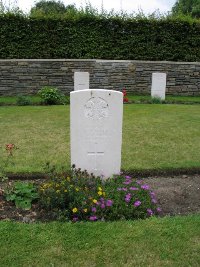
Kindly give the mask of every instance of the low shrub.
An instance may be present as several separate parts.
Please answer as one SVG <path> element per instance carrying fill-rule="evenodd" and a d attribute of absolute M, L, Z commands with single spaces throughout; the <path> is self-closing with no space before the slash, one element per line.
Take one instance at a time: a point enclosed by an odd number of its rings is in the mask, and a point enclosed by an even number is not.
<path fill-rule="evenodd" d="M 32 103 L 30 98 L 26 96 L 20 95 L 18 95 L 16 103 L 18 104 L 16 105 L 23 106 L 31 105 Z"/>
<path fill-rule="evenodd" d="M 163 100 L 159 97 L 152 97 L 151 99 L 151 103 L 154 104 L 161 104 L 165 102 L 164 100 Z"/>
<path fill-rule="evenodd" d="M 43 87 L 38 93 L 42 100 L 44 104 L 49 105 L 54 105 L 65 104 L 65 98 L 63 94 L 58 89 L 54 87 L 46 86 L 47 87 Z"/>
<path fill-rule="evenodd" d="M 83 220 L 92 221 L 102 220 L 109 221 L 125 219 L 133 219 L 146 218 L 153 215 L 157 215 L 160 210 L 157 206 L 157 202 L 155 194 L 148 185 L 144 184 L 140 181 L 132 178 L 129 176 L 118 176 L 105 180 L 100 177 L 94 177 L 93 175 L 89 175 L 86 171 L 77 170 L 73 169 L 71 175 L 66 176 L 64 175 L 53 175 L 48 182 L 42 184 L 39 190 L 40 198 L 39 197 L 40 204 L 43 208 L 49 211 L 50 210 L 57 214 L 58 218 L 66 220 L 77 221 Z"/>

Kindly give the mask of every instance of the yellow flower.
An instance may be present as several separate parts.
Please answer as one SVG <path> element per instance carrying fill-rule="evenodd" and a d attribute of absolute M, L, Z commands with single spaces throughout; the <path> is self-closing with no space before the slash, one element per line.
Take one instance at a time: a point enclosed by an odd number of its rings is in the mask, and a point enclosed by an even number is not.
<path fill-rule="evenodd" d="M 73 213 L 75 213 L 79 210 L 76 208 L 74 208 L 72 209 Z"/>
<path fill-rule="evenodd" d="M 66 194 L 67 190 L 67 189 L 65 189 L 64 191 Z"/>
<path fill-rule="evenodd" d="M 97 188 L 99 189 L 97 190 L 102 191 L 102 188 L 100 187 Z"/>
<path fill-rule="evenodd" d="M 99 191 L 98 194 L 100 196 L 103 194 L 102 191 Z"/>
<path fill-rule="evenodd" d="M 79 189 L 79 188 L 75 188 L 75 189 L 78 193 Z"/>
<path fill-rule="evenodd" d="M 84 209 L 83 209 L 85 213 L 87 212 L 87 208 L 86 208 Z"/>
<path fill-rule="evenodd" d="M 60 190 L 56 190 L 56 193 L 60 193 Z"/>
<path fill-rule="evenodd" d="M 93 199 L 93 203 L 95 203 L 96 205 L 97 201 L 96 199 L 95 199 Z"/>

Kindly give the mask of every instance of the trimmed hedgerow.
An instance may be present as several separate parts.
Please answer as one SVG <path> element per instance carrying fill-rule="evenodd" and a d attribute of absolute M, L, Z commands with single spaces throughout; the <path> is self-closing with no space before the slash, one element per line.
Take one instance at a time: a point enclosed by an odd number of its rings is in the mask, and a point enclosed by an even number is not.
<path fill-rule="evenodd" d="M 36 18 L 25 17 L 20 15 L 7 14 L 0 16 L 0 58 L 4 59 L 15 58 L 55 58 L 82 59 L 89 58 L 110 59 L 151 60 L 186 61 L 200 61 L 200 51 L 199 47 L 200 39 L 200 22 L 196 21 L 189 21 L 178 19 L 175 20 L 167 18 L 158 20 L 145 18 L 135 19 L 110 18 L 88 17 L 81 17 L 76 19 Z"/>

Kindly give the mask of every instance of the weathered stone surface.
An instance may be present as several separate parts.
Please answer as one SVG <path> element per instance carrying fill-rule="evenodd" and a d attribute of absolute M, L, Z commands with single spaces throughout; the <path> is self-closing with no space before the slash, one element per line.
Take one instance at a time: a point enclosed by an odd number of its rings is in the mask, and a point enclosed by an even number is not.
<path fill-rule="evenodd" d="M 122 134 L 123 99 L 123 94 L 113 90 L 91 89 L 83 90 L 75 91 L 70 93 L 70 112 L 71 160 L 71 164 L 75 164 L 76 168 L 80 168 L 98 176 L 103 175 L 106 179 L 114 174 L 119 174 L 121 166 L 121 156 Z"/>
<path fill-rule="evenodd" d="M 23 94 L 36 94 L 40 88 L 44 85 L 55 86 L 66 94 L 73 90 L 74 84 L 74 72 L 89 72 L 90 76 L 90 88 L 102 88 L 120 91 L 124 88 L 126 88 L 127 92 L 132 92 L 138 94 L 151 94 L 151 77 L 153 72 L 163 72 L 167 74 L 167 82 L 166 93 L 173 95 L 196 95 L 200 95 L 200 63 L 176 62 L 159 62 L 120 60 L 93 60 L 43 59 L 20 60 L 14 59 L 12 60 L 0 60 L 0 95 L 16 95 L 16 83 L 23 84 L 20 93 Z M 5 89 L 5 81 L 9 81 Z M 29 86 L 31 86 L 31 91 L 29 90 Z"/>

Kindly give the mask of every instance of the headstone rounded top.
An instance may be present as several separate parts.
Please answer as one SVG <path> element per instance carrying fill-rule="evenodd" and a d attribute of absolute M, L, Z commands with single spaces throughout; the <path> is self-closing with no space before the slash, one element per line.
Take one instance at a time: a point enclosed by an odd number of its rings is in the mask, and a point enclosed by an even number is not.
<path fill-rule="evenodd" d="M 88 92 L 92 94 L 95 93 L 101 93 L 105 92 L 103 93 L 113 94 L 111 93 L 119 94 L 123 95 L 123 93 L 119 91 L 114 90 L 102 89 L 85 89 L 81 90 L 71 91 L 70 94 L 76 94 L 82 92 L 80 93 L 87 92 Z"/>

